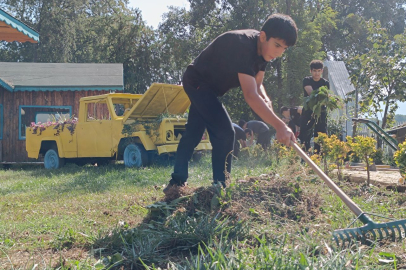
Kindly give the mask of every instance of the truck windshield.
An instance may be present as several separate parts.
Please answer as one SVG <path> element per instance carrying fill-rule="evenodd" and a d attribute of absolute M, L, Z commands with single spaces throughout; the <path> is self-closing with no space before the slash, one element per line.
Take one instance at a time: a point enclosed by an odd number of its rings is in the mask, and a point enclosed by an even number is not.
<path fill-rule="evenodd" d="M 114 112 L 118 117 L 123 116 L 131 110 L 131 109 L 134 105 L 139 99 L 120 98 L 112 98 L 112 102 L 114 106 Z"/>

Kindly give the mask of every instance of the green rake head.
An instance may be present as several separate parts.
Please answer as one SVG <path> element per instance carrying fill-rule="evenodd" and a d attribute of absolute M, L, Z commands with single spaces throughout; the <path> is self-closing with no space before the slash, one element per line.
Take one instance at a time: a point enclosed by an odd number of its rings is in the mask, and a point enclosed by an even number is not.
<path fill-rule="evenodd" d="M 402 220 L 397 220 L 384 223 L 377 223 L 372 220 L 366 213 L 363 213 L 355 220 L 360 219 L 364 224 L 364 226 L 355 228 L 349 228 L 337 230 L 333 231 L 333 237 L 339 247 L 341 242 L 342 246 L 350 245 L 356 241 L 359 241 L 363 244 L 376 242 L 384 239 L 388 239 L 394 241 L 397 239 L 401 240 L 405 238 L 406 230 L 406 219 Z"/>

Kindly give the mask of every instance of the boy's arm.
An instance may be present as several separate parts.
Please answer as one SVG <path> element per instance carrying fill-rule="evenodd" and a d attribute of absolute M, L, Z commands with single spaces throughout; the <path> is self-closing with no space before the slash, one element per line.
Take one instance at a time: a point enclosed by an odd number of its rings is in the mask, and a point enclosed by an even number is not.
<path fill-rule="evenodd" d="M 273 110 L 272 105 L 272 103 L 266 92 L 264 87 L 263 84 L 262 84 L 265 72 L 263 71 L 259 71 L 256 76 L 255 79 L 256 81 L 258 94 L 262 97 L 265 102 L 269 107 L 272 111 Z"/>
<path fill-rule="evenodd" d="M 241 73 L 238 73 L 240 83 L 243 93 L 245 99 L 249 106 L 267 123 L 273 126 L 276 130 L 276 137 L 279 142 L 283 143 L 289 147 L 291 140 L 296 141 L 293 132 L 287 126 L 273 111 L 269 105 L 267 105 L 269 97 L 265 100 L 258 92 L 258 80 L 255 78 L 249 75 Z"/>
<path fill-rule="evenodd" d="M 308 85 L 306 86 L 304 86 L 304 88 L 308 95 L 311 95 L 311 93 L 313 90 L 312 86 Z"/>
<path fill-rule="evenodd" d="M 246 141 L 241 139 L 239 141 L 241 145 L 242 149 L 243 148 L 247 147 Z"/>

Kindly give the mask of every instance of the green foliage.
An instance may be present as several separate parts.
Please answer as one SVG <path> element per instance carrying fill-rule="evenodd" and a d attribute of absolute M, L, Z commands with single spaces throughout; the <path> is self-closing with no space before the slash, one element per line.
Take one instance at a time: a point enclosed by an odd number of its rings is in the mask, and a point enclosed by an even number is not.
<path fill-rule="evenodd" d="M 340 181 L 342 178 L 342 172 L 341 174 L 342 167 L 349 151 L 349 146 L 344 142 L 338 139 L 336 135 L 329 136 L 324 133 L 319 133 L 317 137 L 314 138 L 316 144 L 317 142 L 320 146 L 320 158 L 322 159 L 324 166 L 324 171 L 327 175 L 331 170 L 331 166 L 328 164 L 334 164 L 337 169 L 337 176 Z M 315 157 L 312 159 L 317 160 L 317 158 Z"/>
<path fill-rule="evenodd" d="M 343 136 L 343 129 L 345 125 L 347 118 L 345 115 L 343 115 L 339 117 L 333 118 L 330 113 L 328 116 L 327 114 L 327 128 L 328 134 L 329 136 L 334 135 L 335 135 L 339 138 L 342 138 Z"/>
<path fill-rule="evenodd" d="M 305 98 L 304 105 L 304 109 L 313 111 L 313 117 L 317 122 L 320 117 L 323 107 L 326 107 L 327 112 L 337 109 L 342 107 L 342 100 L 337 96 L 332 93 L 326 86 L 323 86 L 318 89 L 313 90 L 309 96 Z"/>
<path fill-rule="evenodd" d="M 163 120 L 168 118 L 175 119 L 187 119 L 187 112 L 183 115 L 177 115 L 166 113 L 162 113 L 157 117 L 153 119 L 140 120 L 136 120 L 135 122 L 128 124 L 124 124 L 123 127 L 122 134 L 126 136 L 127 137 L 132 136 L 133 133 L 145 129 L 146 133 L 150 136 L 154 136 L 158 137 L 159 135 L 159 128 Z"/>
<path fill-rule="evenodd" d="M 367 181 L 367 185 L 370 185 L 370 165 L 372 165 L 373 161 L 372 157 L 376 152 L 376 141 L 374 138 L 368 137 L 357 136 L 353 138 L 347 136 L 347 142 L 352 152 L 352 155 L 357 155 L 362 161 L 366 163 L 367 174 L 368 178 Z"/>
<path fill-rule="evenodd" d="M 368 31 L 368 40 L 371 44 L 371 48 L 367 52 L 357 55 L 352 59 L 350 64 L 357 66 L 352 74 L 351 79 L 353 83 L 360 91 L 362 98 L 360 102 L 360 108 L 362 113 L 372 116 L 378 117 L 378 113 L 382 113 L 382 128 L 384 129 L 389 125 L 394 124 L 394 116 L 395 112 L 398 107 L 398 102 L 406 99 L 406 63 L 403 61 L 406 56 L 406 32 L 402 34 L 390 37 L 388 29 L 382 27 L 379 21 L 370 20 L 366 24 Z M 383 103 L 384 109 L 380 108 Z"/>
<path fill-rule="evenodd" d="M 400 144 L 399 145 L 399 150 L 394 153 L 394 160 L 396 164 L 399 168 L 401 174 L 403 178 L 406 178 L 406 141 Z"/>

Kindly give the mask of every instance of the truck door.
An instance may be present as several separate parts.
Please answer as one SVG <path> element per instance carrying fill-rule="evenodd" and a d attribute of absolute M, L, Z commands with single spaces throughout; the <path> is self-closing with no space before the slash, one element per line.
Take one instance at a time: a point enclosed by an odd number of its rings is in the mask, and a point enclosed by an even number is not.
<path fill-rule="evenodd" d="M 78 157 L 112 157 L 112 122 L 108 106 L 104 100 L 97 102 L 90 102 L 84 103 L 86 113 L 86 118 L 78 122 L 77 126 L 78 132 L 77 136 L 78 146 Z"/>

